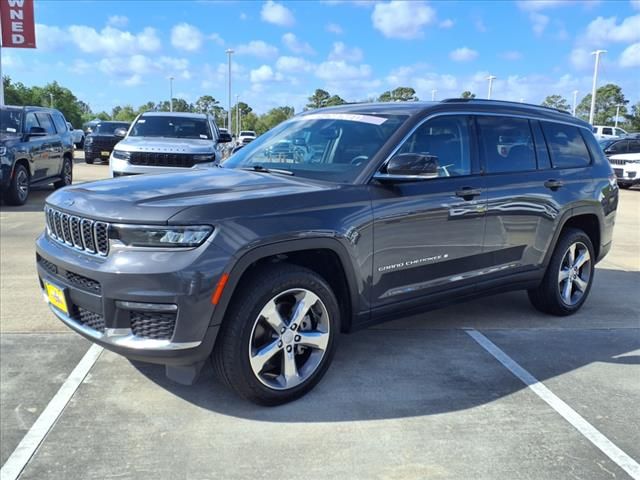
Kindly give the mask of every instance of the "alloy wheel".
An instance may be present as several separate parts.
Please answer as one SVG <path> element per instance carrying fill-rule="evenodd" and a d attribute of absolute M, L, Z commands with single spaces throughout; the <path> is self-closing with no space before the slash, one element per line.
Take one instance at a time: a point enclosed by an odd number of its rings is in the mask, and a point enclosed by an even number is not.
<path fill-rule="evenodd" d="M 20 200 L 22 202 L 26 201 L 29 191 L 29 177 L 24 169 L 19 169 L 16 176 L 17 193 Z"/>
<path fill-rule="evenodd" d="M 257 379 L 267 387 L 277 390 L 287 390 L 302 384 L 311 377 L 320 365 L 328 347 L 330 336 L 330 324 L 327 308 L 317 295 L 306 289 L 298 288 L 285 291 L 272 298 L 262 309 L 255 321 L 252 330 L 249 347 L 249 359 L 252 370 Z"/>
<path fill-rule="evenodd" d="M 571 306 L 575 305 L 581 300 L 588 288 L 591 278 L 591 258 L 589 250 L 585 244 L 581 242 L 575 242 L 569 246 L 563 258 L 558 275 L 558 287 L 562 301 L 567 305 Z"/>

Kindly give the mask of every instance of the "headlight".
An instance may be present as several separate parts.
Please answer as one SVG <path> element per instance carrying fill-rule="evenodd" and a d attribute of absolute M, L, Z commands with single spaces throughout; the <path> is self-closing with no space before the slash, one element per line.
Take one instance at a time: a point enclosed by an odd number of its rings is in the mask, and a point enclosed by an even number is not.
<path fill-rule="evenodd" d="M 92 144 L 94 139 L 92 138 L 94 137 L 88 136 L 85 139 L 85 144 L 88 145 Z"/>
<path fill-rule="evenodd" d="M 115 159 L 125 160 L 129 160 L 130 158 L 130 152 L 119 150 L 113 150 L 112 154 Z"/>
<path fill-rule="evenodd" d="M 0 146 L 0 156 L 4 156 L 7 152 L 7 148 L 3 146 Z"/>
<path fill-rule="evenodd" d="M 215 161 L 215 154 L 204 154 L 202 155 L 194 155 L 193 158 L 194 162 L 199 163 L 207 162 L 211 162 Z"/>
<path fill-rule="evenodd" d="M 209 236 L 213 231 L 213 227 L 209 226 L 188 226 L 162 227 L 146 226 L 124 225 L 112 225 L 110 232 L 110 238 L 119 240 L 127 246 L 140 247 L 170 248 L 175 247 L 196 247 L 202 244 Z"/>

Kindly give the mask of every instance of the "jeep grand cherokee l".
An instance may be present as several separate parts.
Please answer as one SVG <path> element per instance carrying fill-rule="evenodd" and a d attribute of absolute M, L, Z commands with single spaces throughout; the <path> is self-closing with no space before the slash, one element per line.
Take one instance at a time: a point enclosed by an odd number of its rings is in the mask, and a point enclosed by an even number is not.
<path fill-rule="evenodd" d="M 437 103 L 398 103 L 347 105 L 306 112 L 282 123 L 238 152 L 221 167 L 178 174 L 129 177 L 68 188 L 49 196 L 45 209 L 47 230 L 37 239 L 37 267 L 42 287 L 54 313 L 63 322 L 92 341 L 133 359 L 164 364 L 169 378 L 189 384 L 210 355 L 221 378 L 240 395 L 267 406 L 287 402 L 309 391 L 326 371 L 334 353 L 338 332 L 352 331 L 374 323 L 451 302 L 524 288 L 536 309 L 555 315 L 572 315 L 584 304 L 594 280 L 594 266 L 610 250 L 618 196 L 615 176 L 587 123 L 553 109 L 506 102 L 456 99 Z M 275 146 L 296 149 L 293 155 L 272 155 Z"/>
<path fill-rule="evenodd" d="M 2 106 L 0 110 L 0 191 L 3 201 L 10 205 L 23 205 L 27 200 L 32 186 L 53 184 L 56 189 L 72 184 L 73 162 L 73 140 L 63 115 L 57 110 L 41 107 Z"/>

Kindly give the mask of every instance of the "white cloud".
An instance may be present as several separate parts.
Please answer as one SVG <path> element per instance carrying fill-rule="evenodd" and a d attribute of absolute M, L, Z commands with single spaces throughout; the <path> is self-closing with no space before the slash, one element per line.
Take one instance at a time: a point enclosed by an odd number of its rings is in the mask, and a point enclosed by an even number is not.
<path fill-rule="evenodd" d="M 465 62 L 475 60 L 478 56 L 478 52 L 474 50 L 467 47 L 461 47 L 450 52 L 449 56 L 451 60 L 458 62 Z"/>
<path fill-rule="evenodd" d="M 435 19 L 436 15 L 435 10 L 422 1 L 415 1 L 393 0 L 391 2 L 375 4 L 372 14 L 372 18 L 373 26 L 385 36 L 389 38 L 410 39 L 421 37 L 423 34 L 423 27 L 432 23 Z"/>
<path fill-rule="evenodd" d="M 363 57 L 363 53 L 361 49 L 357 47 L 350 48 L 346 46 L 343 42 L 334 42 L 332 50 L 329 55 L 329 60 L 343 60 L 349 62 L 358 62 L 362 61 Z"/>
<path fill-rule="evenodd" d="M 529 16 L 532 23 L 532 28 L 534 33 L 538 36 L 542 35 L 549 22 L 550 18 L 547 16 L 537 12 L 532 12 Z"/>
<path fill-rule="evenodd" d="M 316 76 L 321 79 L 333 82 L 337 82 L 345 80 L 353 80 L 369 78 L 371 75 L 372 71 L 370 66 L 365 64 L 355 66 L 341 60 L 337 61 L 330 60 L 322 63 L 318 66 L 315 72 Z"/>
<path fill-rule="evenodd" d="M 70 67 L 68 67 L 70 71 L 78 75 L 83 75 L 90 72 L 94 68 L 94 64 L 93 64 L 82 59 L 77 59 L 73 61 Z"/>
<path fill-rule="evenodd" d="M 191 52 L 199 50 L 202 45 L 204 38 L 204 36 L 198 28 L 188 23 L 183 22 L 174 26 L 171 31 L 171 43 L 175 48 Z"/>
<path fill-rule="evenodd" d="M 138 34 L 134 34 L 127 31 L 123 31 L 112 27 L 106 27 L 99 32 L 92 27 L 73 25 L 68 28 L 71 40 L 81 51 L 88 53 L 96 53 L 110 55 L 120 55 L 124 52 L 129 54 L 141 52 L 153 52 L 159 50 L 161 46 L 161 42 L 157 36 L 155 29 L 148 27 Z"/>
<path fill-rule="evenodd" d="M 474 26 L 477 31 L 481 33 L 485 33 L 489 30 L 488 29 L 482 18 L 477 18 L 474 22 Z"/>
<path fill-rule="evenodd" d="M 628 46 L 620 55 L 619 62 L 620 66 L 624 68 L 635 67 L 640 67 L 640 42 Z"/>
<path fill-rule="evenodd" d="M 239 16 L 240 20 L 244 21 L 248 19 L 248 17 L 246 13 L 242 12 L 241 12 Z"/>
<path fill-rule="evenodd" d="M 250 71 L 250 81 L 255 84 L 258 83 L 263 83 L 273 81 L 281 81 L 283 78 L 282 74 L 278 72 L 274 72 L 270 66 L 266 65 L 263 65 L 256 69 Z"/>
<path fill-rule="evenodd" d="M 584 70 L 589 67 L 593 66 L 593 62 L 590 49 L 588 49 L 577 47 L 572 50 L 569 57 L 570 62 L 574 67 L 579 70 Z"/>
<path fill-rule="evenodd" d="M 122 84 L 129 87 L 137 86 L 143 83 L 142 78 L 139 74 L 136 74 L 132 75 L 123 81 Z"/>
<path fill-rule="evenodd" d="M 162 76 L 167 76 L 171 75 L 177 78 L 190 79 L 189 63 L 188 59 L 163 56 L 159 58 L 153 58 L 140 54 L 136 54 L 128 57 L 110 57 L 104 58 L 97 62 L 96 66 L 102 73 L 117 80 L 127 86 L 135 86 L 143 83 L 144 76 L 152 74 Z M 88 63 L 78 59 L 72 67 L 79 74 L 94 68 L 94 65 Z"/>
<path fill-rule="evenodd" d="M 291 11 L 283 5 L 272 0 L 268 0 L 263 6 L 261 10 L 261 17 L 263 21 L 281 26 L 289 27 L 295 24 L 295 19 Z"/>
<path fill-rule="evenodd" d="M 438 25 L 440 28 L 447 29 L 452 28 L 454 25 L 454 21 L 451 19 L 444 19 L 446 20 L 442 20 Z"/>
<path fill-rule="evenodd" d="M 325 28 L 329 32 L 338 35 L 342 35 L 343 31 L 342 27 L 338 24 L 334 23 L 328 23 Z"/>
<path fill-rule="evenodd" d="M 63 30 L 56 26 L 49 26 L 42 24 L 36 24 L 36 36 L 37 46 L 39 50 L 48 51 L 53 51 L 58 50 L 64 47 L 66 43 L 66 34 Z M 5 54 L 3 51 L 3 57 Z"/>
<path fill-rule="evenodd" d="M 566 0 L 525 0 L 521 1 L 518 1 L 517 4 L 520 9 L 526 11 L 538 11 L 563 5 L 567 5 L 569 2 Z"/>
<path fill-rule="evenodd" d="M 610 42 L 616 42 L 620 43 L 629 42 L 635 42 L 640 40 L 640 14 L 624 18 L 619 25 L 616 17 L 599 17 L 592 21 L 588 26 L 585 35 L 586 40 L 591 44 L 595 46 L 600 46 Z"/>
<path fill-rule="evenodd" d="M 316 53 L 309 43 L 304 42 L 298 39 L 295 34 L 291 33 L 285 33 L 282 37 L 282 41 L 285 46 L 294 53 L 299 54 L 303 54 L 312 55 Z"/>
<path fill-rule="evenodd" d="M 127 26 L 129 21 L 128 17 L 121 15 L 113 15 L 109 17 L 107 21 L 107 25 L 115 27 L 123 27 Z"/>
<path fill-rule="evenodd" d="M 499 54 L 499 57 L 505 60 L 514 61 L 515 61 L 519 60 L 523 58 L 523 54 L 518 51 L 512 50 L 510 51 L 506 51 Z"/>
<path fill-rule="evenodd" d="M 286 56 L 281 56 L 276 62 L 276 69 L 279 71 L 289 73 L 295 73 L 308 72 L 314 69 L 314 65 L 302 58 L 298 57 Z"/>
<path fill-rule="evenodd" d="M 274 46 L 267 43 L 261 40 L 257 40 L 255 41 L 251 41 L 247 44 L 242 44 L 235 48 L 235 52 L 240 55 L 251 55 L 260 58 L 272 58 L 278 55 L 278 49 Z"/>
<path fill-rule="evenodd" d="M 640 0 L 631 0 L 631 7 L 636 10 L 640 10 Z"/>
<path fill-rule="evenodd" d="M 225 43 L 222 37 L 217 33 L 213 33 L 208 36 L 208 39 L 221 46 Z"/>

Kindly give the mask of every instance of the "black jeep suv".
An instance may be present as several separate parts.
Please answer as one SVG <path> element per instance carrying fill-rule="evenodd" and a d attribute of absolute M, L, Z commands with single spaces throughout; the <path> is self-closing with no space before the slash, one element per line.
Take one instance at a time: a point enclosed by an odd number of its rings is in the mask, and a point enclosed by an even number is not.
<path fill-rule="evenodd" d="M 191 383 L 210 355 L 221 378 L 239 394 L 260 404 L 279 404 L 303 395 L 319 381 L 332 359 L 338 334 L 462 299 L 525 288 L 535 308 L 554 315 L 572 315 L 584 304 L 594 280 L 594 266 L 610 250 L 618 196 L 615 176 L 587 123 L 552 109 L 508 102 L 454 99 L 437 103 L 360 104 L 310 111 L 282 123 L 232 156 L 221 168 L 110 180 L 64 189 L 46 199 L 46 231 L 37 239 L 37 266 L 41 284 L 58 319 L 87 338 L 129 358 L 164 364 L 170 379 Z"/>
<path fill-rule="evenodd" d="M 63 115 L 57 110 L 39 107 L 2 106 L 0 110 L 0 186 L 3 201 L 11 205 L 23 205 L 27 200 L 31 186 L 53 183 L 55 189 L 72 184 L 73 158 L 73 139 Z"/>
<path fill-rule="evenodd" d="M 86 136 L 84 144 L 85 163 L 89 164 L 93 164 L 96 159 L 101 160 L 108 161 L 111 154 L 116 144 L 123 139 L 131 124 L 127 122 L 107 121 L 103 121 L 96 124 L 93 128 L 91 133 Z"/>

